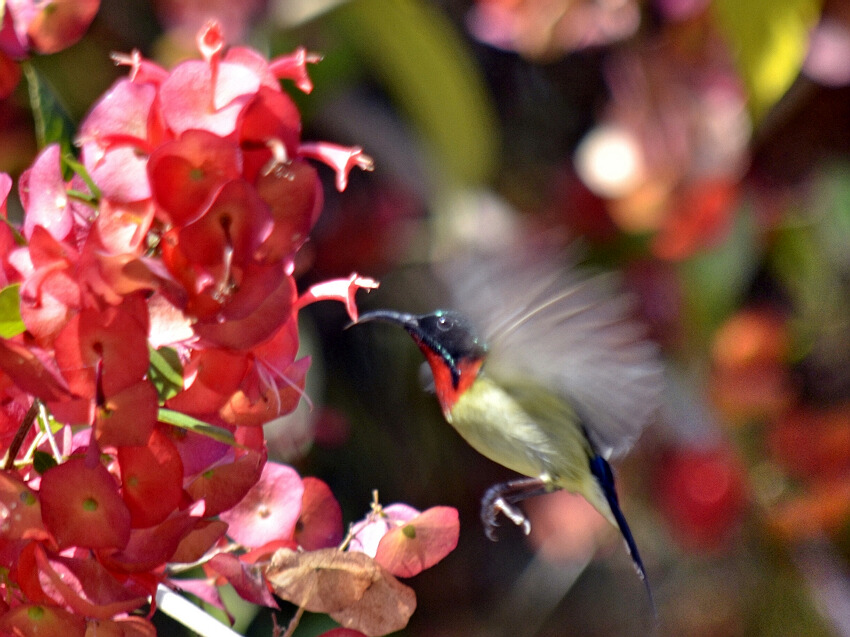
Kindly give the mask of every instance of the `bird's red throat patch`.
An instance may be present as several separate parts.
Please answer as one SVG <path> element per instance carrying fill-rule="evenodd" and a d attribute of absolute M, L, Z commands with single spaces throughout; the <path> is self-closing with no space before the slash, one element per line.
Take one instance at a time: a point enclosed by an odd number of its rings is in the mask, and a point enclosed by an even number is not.
<path fill-rule="evenodd" d="M 421 348 L 431 368 L 434 379 L 434 384 L 437 396 L 445 416 L 449 418 L 452 409 L 460 397 L 474 382 L 483 363 L 483 359 L 477 358 L 465 358 L 460 360 L 457 365 L 460 374 L 458 384 L 455 388 L 450 367 L 440 355 L 426 347 Z"/>

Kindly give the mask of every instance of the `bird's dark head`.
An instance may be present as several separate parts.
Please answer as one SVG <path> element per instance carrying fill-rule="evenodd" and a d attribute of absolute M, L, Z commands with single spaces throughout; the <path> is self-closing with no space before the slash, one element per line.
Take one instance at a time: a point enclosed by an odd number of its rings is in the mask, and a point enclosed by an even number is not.
<path fill-rule="evenodd" d="M 441 364 L 450 372 L 452 385 L 457 390 L 465 367 L 471 364 L 476 364 L 476 370 L 488 352 L 486 346 L 476 333 L 470 322 L 460 313 L 449 310 L 440 310 L 426 314 L 418 315 L 382 310 L 361 315 L 357 323 L 380 320 L 402 326 L 414 339 L 428 359 L 437 380 L 439 375 L 437 365 Z"/>

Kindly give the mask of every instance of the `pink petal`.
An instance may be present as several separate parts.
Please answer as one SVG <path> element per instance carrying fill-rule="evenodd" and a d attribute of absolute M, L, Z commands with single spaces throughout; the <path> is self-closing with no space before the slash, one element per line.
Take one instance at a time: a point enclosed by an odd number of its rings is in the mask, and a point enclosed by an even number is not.
<path fill-rule="evenodd" d="M 203 130 L 188 130 L 177 139 L 159 146 L 151 156 L 146 168 L 153 198 L 165 213 L 172 224 L 182 226 L 193 222 L 202 216 L 224 184 L 239 177 L 242 167 L 241 153 L 235 143 Z"/>
<path fill-rule="evenodd" d="M 306 550 L 313 550 L 338 546 L 343 538 L 342 512 L 339 504 L 327 484 L 321 480 L 313 477 L 304 477 L 303 482 L 304 489 L 301 514 L 295 532 L 295 538 L 299 545 Z"/>
<path fill-rule="evenodd" d="M 150 83 L 158 86 L 169 76 L 168 71 L 151 61 L 144 58 L 138 50 L 134 49 L 130 54 L 112 53 L 111 58 L 117 66 L 126 66 L 130 67 L 129 77 L 132 82 L 139 83 Z"/>
<path fill-rule="evenodd" d="M 231 554 L 219 553 L 210 560 L 209 567 L 224 577 L 234 588 L 243 599 L 256 604 L 277 609 L 279 607 L 269 589 L 259 568 L 243 562 Z"/>
<path fill-rule="evenodd" d="M 370 290 L 379 288 L 379 282 L 367 277 L 361 277 L 353 272 L 348 279 L 336 279 L 313 285 L 298 299 L 295 305 L 296 311 L 314 302 L 324 300 L 332 300 L 339 301 L 345 304 L 347 312 L 352 321 L 358 321 L 358 312 L 355 302 L 355 295 L 358 289 Z"/>
<path fill-rule="evenodd" d="M 83 158 L 89 173 L 100 189 L 103 197 L 120 203 L 139 202 L 151 197 L 150 185 L 146 171 L 148 156 L 140 155 L 135 147 L 129 145 L 117 146 L 103 152 L 96 142 L 88 142 L 83 147 Z"/>
<path fill-rule="evenodd" d="M 94 224 L 94 234 L 99 241 L 98 250 L 103 251 L 111 255 L 137 255 L 146 247 L 145 242 L 149 230 L 154 220 L 154 207 L 151 201 L 133 204 L 117 205 L 108 200 L 101 200 L 98 216 Z"/>
<path fill-rule="evenodd" d="M 292 255 L 308 240 L 310 232 L 317 220 L 322 209 L 324 196 L 317 170 L 305 161 L 294 160 L 256 178 L 256 187 L 260 196 L 270 207 L 274 222 L 272 232 L 256 253 L 256 258 L 266 263 L 281 260 Z"/>
<path fill-rule="evenodd" d="M 200 503 L 188 509 L 174 512 L 162 522 L 154 526 L 141 529 L 133 529 L 126 547 L 119 551 L 99 551 L 98 558 L 103 564 L 114 571 L 130 573 L 141 573 L 156 568 L 169 561 L 184 537 L 190 533 L 198 520 L 198 516 L 205 510 Z"/>
<path fill-rule="evenodd" d="M 172 562 L 183 563 L 191 563 L 201 559 L 217 542 L 225 536 L 227 528 L 227 524 L 220 520 L 214 519 L 201 519 L 196 522 L 194 529 L 184 536 L 171 558 Z"/>
<path fill-rule="evenodd" d="M 399 577 L 411 577 L 439 562 L 457 546 L 459 535 L 459 523 L 457 510 L 451 507 L 434 507 L 425 511 L 405 524 L 389 531 L 380 541 L 375 556 L 376 561 L 391 573 Z"/>
<path fill-rule="evenodd" d="M 204 500 L 206 505 L 205 512 L 208 516 L 216 515 L 237 505 L 256 483 L 260 476 L 266 460 L 264 453 L 250 451 L 243 454 L 231 463 L 218 465 L 204 471 L 191 483 L 185 489 L 194 500 Z M 184 465 L 188 464 L 184 456 Z"/>
<path fill-rule="evenodd" d="M 197 35 L 196 41 L 198 48 L 204 59 L 208 62 L 220 54 L 224 47 L 224 43 L 221 25 L 215 20 L 210 20 L 202 27 Z"/>
<path fill-rule="evenodd" d="M 321 161 L 336 171 L 336 189 L 341 192 L 346 188 L 350 171 L 356 166 L 366 171 L 372 171 L 374 167 L 374 162 L 372 158 L 364 153 L 361 147 L 346 147 L 326 142 L 314 142 L 310 143 L 302 143 L 299 147 L 299 155 Z"/>
<path fill-rule="evenodd" d="M 305 93 L 309 93 L 313 90 L 313 85 L 307 72 L 306 65 L 309 63 L 318 63 L 322 58 L 320 55 L 307 52 L 305 48 L 299 47 L 294 51 L 287 55 L 276 58 L 270 62 L 269 66 L 271 71 L 277 78 L 294 80 L 298 88 Z"/>
<path fill-rule="evenodd" d="M 152 383 L 147 380 L 142 380 L 112 395 L 106 397 L 106 403 L 98 408 L 94 425 L 96 438 L 100 446 L 109 446 L 122 447 L 146 444 L 157 422 L 158 404 L 158 394 Z"/>
<path fill-rule="evenodd" d="M 3 219 L 7 219 L 7 209 L 6 211 L 8 196 L 10 194 L 13 182 L 11 176 L 4 172 L 5 173 L 0 173 L 0 215 Z"/>
<path fill-rule="evenodd" d="M 169 587 L 175 590 L 192 594 L 207 604 L 220 610 L 229 617 L 232 623 L 233 619 L 220 597 L 218 587 L 215 585 L 214 578 L 208 578 L 206 579 L 174 579 L 169 582 Z"/>
<path fill-rule="evenodd" d="M 34 49 L 43 54 L 55 53 L 72 45 L 82 38 L 95 16 L 100 6 L 100 0 L 53 0 L 47 3 L 33 3 L 40 8 L 28 26 L 27 32 Z"/>
<path fill-rule="evenodd" d="M 191 358 L 184 367 L 185 390 L 168 400 L 166 404 L 169 409 L 192 414 L 207 414 L 217 412 L 240 385 L 248 368 L 248 359 L 246 354 L 223 349 L 210 349 L 193 351 Z"/>
<path fill-rule="evenodd" d="M 146 592 L 138 586 L 134 586 L 132 581 L 121 582 L 102 565 L 93 559 L 58 556 L 49 558 L 43 550 L 37 550 L 35 555 L 39 570 L 39 577 L 42 588 L 51 598 L 81 615 L 105 620 L 136 609 L 147 602 Z"/>
<path fill-rule="evenodd" d="M 26 215 L 24 220 L 23 233 L 29 240 L 36 225 L 47 229 L 52 237 L 59 241 L 65 238 L 72 228 L 73 220 L 65 183 L 62 176 L 60 159 L 61 150 L 58 144 L 51 144 L 40 153 L 31 167 L 22 176 L 20 182 L 21 198 L 25 205 Z"/>
<path fill-rule="evenodd" d="M 201 217 L 178 231 L 178 241 L 181 245 L 184 256 L 193 263 L 205 266 L 225 265 L 225 261 L 241 266 L 251 262 L 255 251 L 268 237 L 272 230 L 272 217 L 268 206 L 260 197 L 252 186 L 242 179 L 235 179 L 224 184 Z"/>
<path fill-rule="evenodd" d="M 117 458 L 121 473 L 123 498 L 131 513 L 131 525 L 135 528 L 149 527 L 161 523 L 178 507 L 183 496 L 183 464 L 176 448 L 167 436 L 155 429 L 144 446 L 124 446 L 117 449 Z"/>
<path fill-rule="evenodd" d="M 108 308 L 102 312 L 92 309 L 85 309 L 71 317 L 55 340 L 56 360 L 72 391 L 82 397 L 95 397 L 97 363 L 102 360 L 102 389 L 106 396 L 113 396 L 142 379 L 149 369 L 149 359 L 147 345 L 146 306 L 130 302 L 133 297 L 126 297 L 121 306 Z"/>
<path fill-rule="evenodd" d="M 0 538 L 5 542 L 22 539 L 46 539 L 47 535 L 42 521 L 41 506 L 36 494 L 28 486 L 9 471 L 2 471 L 0 475 L 0 508 L 4 513 L 0 522 Z"/>
<path fill-rule="evenodd" d="M 352 525 L 350 531 L 352 539 L 349 545 L 349 550 L 362 552 L 374 558 L 381 539 L 400 522 L 406 522 L 419 515 L 419 511 L 408 505 L 401 503 L 396 503 L 385 507 L 379 507 L 370 513 L 362 520 Z"/>
<path fill-rule="evenodd" d="M 250 315 L 221 322 L 216 319 L 205 321 L 198 321 L 195 325 L 195 333 L 206 341 L 224 347 L 241 350 L 248 349 L 263 342 L 272 336 L 289 317 L 293 310 L 296 290 L 292 277 L 278 273 L 275 278 L 280 281 L 278 287 L 274 289 L 257 305 L 252 305 L 253 311 Z M 239 307 L 234 298 L 233 304 L 235 310 Z M 242 285 L 246 290 L 251 288 L 247 285 Z M 225 312 L 231 309 L 226 307 Z"/>
<path fill-rule="evenodd" d="M 138 145 L 143 146 L 148 138 L 147 124 L 152 106 L 156 97 L 156 87 L 148 83 L 136 83 L 126 78 L 121 78 L 95 103 L 81 124 L 77 139 L 79 145 L 95 140 L 104 149 L 110 148 L 112 138 L 120 138 L 127 141 L 135 140 Z M 92 166 L 89 162 L 85 165 L 91 172 Z"/>
<path fill-rule="evenodd" d="M 235 131 L 237 119 L 243 107 L 260 86 L 259 78 L 243 66 L 224 62 L 219 65 L 215 78 L 208 64 L 197 60 L 189 60 L 175 67 L 159 89 L 162 114 L 169 128 L 177 134 L 193 129 L 203 129 L 225 138 Z"/>
<path fill-rule="evenodd" d="M 229 524 L 228 535 L 237 542 L 247 547 L 257 547 L 275 540 L 291 538 L 300 515 L 304 488 L 301 478 L 295 470 L 288 466 L 275 463 L 267 463 L 258 482 L 251 488 L 239 504 L 218 516 Z"/>
<path fill-rule="evenodd" d="M 21 344 L 11 340 L 1 339 L 0 344 L 0 369 L 21 389 L 46 401 L 67 400 L 72 397 L 66 382 L 57 369 L 54 361 L 45 351 L 35 347 L 28 348 Z"/>

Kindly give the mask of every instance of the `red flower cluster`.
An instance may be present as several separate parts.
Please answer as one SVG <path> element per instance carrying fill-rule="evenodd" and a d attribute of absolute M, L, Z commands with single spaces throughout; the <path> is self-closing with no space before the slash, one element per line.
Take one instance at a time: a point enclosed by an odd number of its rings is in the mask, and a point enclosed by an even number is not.
<path fill-rule="evenodd" d="M 319 284 L 299 298 L 292 275 L 294 256 L 308 237 L 323 204 L 318 174 L 305 158 L 324 160 L 337 171 L 337 186 L 343 190 L 351 167 L 372 168 L 362 150 L 301 141 L 301 115 L 278 81 L 290 78 L 305 92 L 312 88 L 305 67 L 318 59 L 302 50 L 269 62 L 251 48 L 226 48 L 216 23 L 202 29 L 197 40 L 203 59 L 183 62 L 169 72 L 136 54 L 118 59 L 130 66 L 130 77 L 117 81 L 92 109 L 81 126 L 82 167 L 60 157 L 59 146 L 45 148 L 18 184 L 26 216 L 20 231 L 0 221 L 0 279 L 5 295 L 19 293 L 20 330 L 4 324 L 0 349 L 0 436 L 8 455 L 0 477 L 0 559 L 8 575 L 0 586 L 0 631 L 20 624 L 86 626 L 67 619 L 69 613 L 106 622 L 145 605 L 158 584 L 167 580 L 166 563 L 196 561 L 222 541 L 231 522 L 230 537 L 249 549 L 273 541 L 309 549 L 337 545 L 342 537 L 339 507 L 323 483 L 303 481 L 290 469 L 267 466 L 261 424 L 293 410 L 301 396 L 309 359 L 295 360 L 298 343 L 297 312 L 304 304 L 323 299 L 342 300 L 356 319 L 353 297 L 358 288 L 377 284 L 358 277 Z M 265 513 L 252 525 L 233 508 L 269 472 L 285 472 L 287 486 L 276 505 L 287 522 L 270 531 Z M 208 563 L 209 585 L 220 575 L 245 591 L 244 560 L 221 555 Z M 11 180 L 4 174 L 0 178 L 3 218 Z M 261 585 L 251 599 L 268 603 L 269 591 Z M 76 173 L 68 182 L 62 171 L 70 166 Z M 144 633 L 136 619 L 123 618 Z"/>

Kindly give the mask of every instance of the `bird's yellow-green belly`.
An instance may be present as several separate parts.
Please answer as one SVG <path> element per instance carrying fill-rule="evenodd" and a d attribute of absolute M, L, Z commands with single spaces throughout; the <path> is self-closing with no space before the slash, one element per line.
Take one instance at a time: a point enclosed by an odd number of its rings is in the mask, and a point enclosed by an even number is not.
<path fill-rule="evenodd" d="M 530 385 L 515 384 L 505 387 L 482 375 L 468 390 L 461 395 L 449 414 L 449 421 L 472 447 L 488 458 L 517 472 L 532 477 L 547 476 L 556 486 L 576 490 L 587 474 L 588 444 L 568 403 L 550 393 Z"/>

